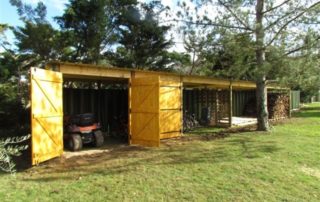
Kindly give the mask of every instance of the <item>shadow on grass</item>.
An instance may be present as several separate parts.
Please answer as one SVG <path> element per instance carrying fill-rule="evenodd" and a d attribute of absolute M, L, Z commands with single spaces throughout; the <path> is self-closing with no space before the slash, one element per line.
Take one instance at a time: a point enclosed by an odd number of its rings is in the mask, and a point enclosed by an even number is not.
<path fill-rule="evenodd" d="M 30 181 L 48 182 L 61 179 L 61 174 L 63 174 L 63 180 L 74 180 L 82 176 L 90 175 L 94 174 L 103 176 L 110 175 L 115 175 L 132 172 L 138 172 L 141 167 L 149 169 L 162 169 L 157 166 L 163 166 L 166 168 L 176 165 L 182 165 L 187 166 L 204 163 L 215 164 L 223 162 L 238 162 L 247 159 L 260 158 L 265 155 L 276 152 L 280 149 L 274 141 L 263 142 L 257 141 L 250 137 L 244 136 L 240 136 L 230 139 L 225 139 L 207 147 L 203 143 L 198 142 L 179 144 L 171 144 L 163 146 L 159 148 L 149 148 L 128 146 L 120 148 L 116 148 L 109 152 L 78 157 L 73 157 L 69 159 L 58 158 L 31 169 L 27 172 L 33 173 L 33 175 L 22 180 Z"/>
<path fill-rule="evenodd" d="M 320 107 L 303 107 L 302 110 L 305 111 L 320 111 Z"/>
<path fill-rule="evenodd" d="M 197 127 L 199 128 L 195 128 L 189 131 L 184 132 L 185 135 L 192 135 L 197 134 L 201 135 L 205 134 L 203 135 L 210 133 L 215 133 L 220 132 L 225 130 L 227 128 L 219 127 Z"/>

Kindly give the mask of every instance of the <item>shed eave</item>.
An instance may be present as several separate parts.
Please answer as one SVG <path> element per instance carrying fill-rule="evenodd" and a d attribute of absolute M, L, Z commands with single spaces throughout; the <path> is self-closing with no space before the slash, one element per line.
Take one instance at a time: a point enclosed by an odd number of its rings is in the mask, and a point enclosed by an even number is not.
<path fill-rule="evenodd" d="M 145 70 L 113 67 L 100 65 L 85 64 L 62 62 L 54 61 L 47 64 L 47 68 L 63 73 L 65 78 L 81 79 L 85 79 L 92 78 L 90 79 L 114 78 L 115 80 L 124 79 L 128 79 L 132 78 L 132 74 L 137 73 L 144 75 L 154 75 L 156 74 L 160 76 L 171 76 L 180 77 L 184 87 L 199 88 L 227 89 L 229 89 L 231 83 L 233 90 L 252 90 L 256 89 L 256 83 L 252 81 L 236 80 L 232 80 L 210 77 L 198 76 L 182 75 L 177 73 L 167 72 L 161 72 Z M 288 88 L 279 87 L 279 86 L 273 84 L 268 86 L 267 85 L 267 89 L 288 90 Z"/>

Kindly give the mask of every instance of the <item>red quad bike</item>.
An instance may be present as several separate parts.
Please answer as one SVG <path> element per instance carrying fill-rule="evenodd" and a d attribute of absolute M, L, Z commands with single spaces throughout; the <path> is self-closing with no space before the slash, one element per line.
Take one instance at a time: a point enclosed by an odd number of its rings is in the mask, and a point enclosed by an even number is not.
<path fill-rule="evenodd" d="M 82 149 L 84 143 L 85 144 L 92 144 L 96 147 L 99 147 L 103 145 L 104 141 L 104 137 L 101 131 L 101 128 L 100 123 L 96 122 L 93 114 L 89 113 L 84 113 L 86 114 L 81 114 L 69 116 L 66 116 L 64 121 L 65 125 L 64 140 L 66 146 L 72 151 L 77 151 Z"/>

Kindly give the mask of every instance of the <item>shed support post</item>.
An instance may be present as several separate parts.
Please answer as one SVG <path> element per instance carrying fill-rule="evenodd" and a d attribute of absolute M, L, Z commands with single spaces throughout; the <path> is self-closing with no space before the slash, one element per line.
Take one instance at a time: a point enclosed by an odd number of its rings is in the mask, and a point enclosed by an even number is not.
<path fill-rule="evenodd" d="M 232 127 L 232 119 L 233 113 L 232 115 L 233 105 L 233 101 L 232 96 L 233 98 L 232 91 L 232 81 L 230 81 L 229 92 L 229 127 Z"/>
<path fill-rule="evenodd" d="M 289 112 L 288 110 L 289 115 L 288 113 L 289 118 L 291 118 L 292 102 L 292 96 L 291 89 L 288 90 L 289 96 L 289 105 L 288 103 L 289 107 Z"/>
<path fill-rule="evenodd" d="M 182 76 L 180 76 L 180 91 L 181 95 L 180 93 L 181 99 L 180 114 L 181 117 L 180 122 L 181 126 L 180 131 L 180 136 L 183 135 L 184 130 L 183 126 L 184 127 L 183 123 L 184 117 L 184 109 L 185 111 L 184 106 L 184 88 L 182 80 Z"/>
<path fill-rule="evenodd" d="M 218 118 L 219 120 L 218 111 L 218 101 L 219 103 L 218 96 L 218 90 L 215 90 L 215 125 L 217 126 L 219 122 L 219 121 Z"/>

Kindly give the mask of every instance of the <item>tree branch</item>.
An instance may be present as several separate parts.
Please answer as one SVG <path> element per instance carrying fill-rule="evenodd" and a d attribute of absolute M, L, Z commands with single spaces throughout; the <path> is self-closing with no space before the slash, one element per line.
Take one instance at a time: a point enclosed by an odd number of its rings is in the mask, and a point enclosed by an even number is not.
<path fill-rule="evenodd" d="M 267 30 L 271 28 L 275 25 L 277 24 L 282 20 L 286 18 L 292 14 L 293 13 L 289 12 L 281 16 L 277 19 L 264 28 L 264 30 Z"/>
<path fill-rule="evenodd" d="M 230 7 L 220 0 L 218 0 L 219 3 L 224 6 L 237 21 L 246 28 L 248 29 L 246 30 L 249 30 L 253 31 L 253 29 L 241 19 L 240 18 L 240 17 L 235 14 L 235 13 Z"/>
<path fill-rule="evenodd" d="M 305 45 L 298 47 L 289 51 L 282 56 L 287 56 L 298 51 L 302 50 L 308 46 L 311 46 L 309 45 Z M 314 41 L 312 45 L 311 45 L 312 47 L 314 43 L 320 40 L 320 36 L 318 36 Z"/>
<path fill-rule="evenodd" d="M 271 45 L 273 42 L 284 29 L 290 24 L 294 21 L 301 17 L 302 16 L 308 11 L 316 6 L 320 4 L 320 1 L 319 1 L 315 3 L 310 6 L 298 14 L 294 17 L 289 20 L 283 25 L 280 28 L 276 33 L 274 36 L 266 46 L 266 47 Z"/>
<path fill-rule="evenodd" d="M 209 22 L 208 23 L 197 21 L 197 22 L 185 20 L 179 20 L 173 19 L 175 20 L 170 20 L 165 22 L 171 22 L 169 21 L 176 22 L 183 22 L 189 24 L 197 25 L 202 26 L 213 26 L 225 28 L 234 29 L 244 30 L 248 31 L 252 31 L 253 30 L 249 29 L 246 27 L 239 26 L 225 25 L 217 23 Z"/>
<path fill-rule="evenodd" d="M 292 0 L 287 0 L 282 3 L 278 5 L 267 10 L 262 13 L 265 14 L 272 11 L 277 9 L 281 7 L 287 3 L 291 1 Z"/>

